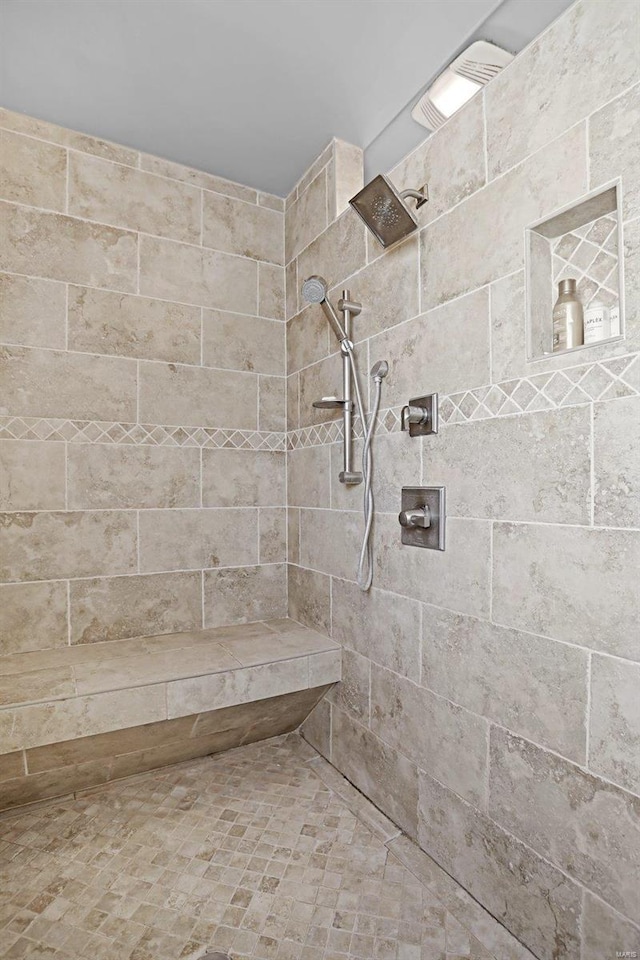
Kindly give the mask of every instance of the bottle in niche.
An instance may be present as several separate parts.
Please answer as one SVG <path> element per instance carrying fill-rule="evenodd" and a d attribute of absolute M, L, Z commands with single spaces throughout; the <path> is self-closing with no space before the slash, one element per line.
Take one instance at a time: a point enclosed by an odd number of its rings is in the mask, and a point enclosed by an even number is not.
<path fill-rule="evenodd" d="M 576 292 L 576 278 L 569 278 L 560 281 L 558 285 L 558 297 L 553 309 L 553 351 L 556 352 L 582 345 L 584 336 L 583 321 L 583 308 Z"/>
<path fill-rule="evenodd" d="M 609 313 L 610 329 L 609 337 L 616 337 L 620 335 L 620 323 L 619 304 L 615 303 L 611 308 Z"/>
<path fill-rule="evenodd" d="M 589 305 L 584 312 L 584 342 L 587 344 L 597 342 L 604 339 L 608 339 L 610 335 L 609 309 L 601 301 L 593 300 Z"/>

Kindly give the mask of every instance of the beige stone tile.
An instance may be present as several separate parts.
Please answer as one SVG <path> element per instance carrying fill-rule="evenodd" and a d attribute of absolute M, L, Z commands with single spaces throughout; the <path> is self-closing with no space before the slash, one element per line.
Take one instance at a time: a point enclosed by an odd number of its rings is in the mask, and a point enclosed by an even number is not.
<path fill-rule="evenodd" d="M 248 187 L 202 171 L 152 155 L 142 153 L 140 157 L 140 168 L 155 174 L 184 182 L 208 190 L 244 200 L 249 203 L 255 203 L 257 196 L 256 191 Z"/>
<path fill-rule="evenodd" d="M 38 746 L 138 725 L 157 721 L 166 718 L 165 688 L 163 684 L 68 699 L 61 703 L 37 704 L 0 712 L 0 728 L 2 732 L 2 741 L 8 750 Z"/>
<path fill-rule="evenodd" d="M 553 956 L 561 942 L 565 956 L 570 957 L 578 954 L 581 907 L 581 891 L 579 887 L 532 851 L 512 837 L 487 817 L 426 774 L 421 772 L 419 786 L 419 843 L 450 875 L 455 877 L 490 913 L 501 918 L 515 936 L 531 948 L 537 956 Z M 524 875 L 528 882 L 521 883 Z"/>
<path fill-rule="evenodd" d="M 640 410 L 640 398 L 628 397 L 605 403 L 594 404 L 594 472 L 595 486 L 594 503 L 596 524 L 607 526 L 640 527 Z"/>
<path fill-rule="evenodd" d="M 329 577 L 323 574 L 294 565 L 298 561 L 290 556 L 288 570 L 288 588 L 289 614 L 295 620 L 319 631 L 326 634 L 330 634 L 331 622 L 331 582 Z"/>
<path fill-rule="evenodd" d="M 136 362 L 127 359 L 99 357 L 23 347 L 5 347 L 0 350 L 0 364 L 3 387 L 1 413 L 16 416 L 110 420 L 136 422 Z"/>
<path fill-rule="evenodd" d="M 365 796 L 369 798 L 393 820 L 409 836 L 415 837 L 417 832 L 418 777 L 416 766 L 395 750 L 390 749 L 372 733 L 341 710 L 333 709 L 333 747 L 332 762 Z"/>
<path fill-rule="evenodd" d="M 2 199 L 54 210 L 64 211 L 66 199 L 66 179 L 67 161 L 66 150 L 51 144 L 2 129 L 0 133 L 0 191 Z"/>
<path fill-rule="evenodd" d="M 359 513 L 316 509 L 301 509 L 300 547 L 300 565 L 331 575 L 348 579 L 355 576 L 360 547 L 361 529 L 362 520 Z"/>
<path fill-rule="evenodd" d="M 297 564 L 299 561 L 300 520 L 300 511 L 295 508 L 287 507 L 287 559 L 290 564 Z"/>
<path fill-rule="evenodd" d="M 604 776 L 629 790 L 640 793 L 640 715 L 638 709 L 638 681 L 640 677 L 640 670 L 637 665 L 598 656 L 592 657 L 589 756 L 588 765 L 593 772 Z"/>
<path fill-rule="evenodd" d="M 202 485 L 203 506 L 218 507 L 274 506 L 283 506 L 285 502 L 285 454 L 280 452 L 225 449 L 202 450 Z"/>
<path fill-rule="evenodd" d="M 457 424 L 445 424 L 437 436 L 429 439 L 425 448 L 429 481 L 447 486 L 447 512 L 452 515 L 587 525 L 590 521 L 591 475 L 591 437 L 590 412 L 587 406 L 534 413 L 515 417 L 503 417 Z"/>
<path fill-rule="evenodd" d="M 127 296 L 89 288 L 70 286 L 69 293 L 68 333 L 70 349 L 86 352 L 196 364 L 200 363 L 200 308 L 135 296 Z"/>
<path fill-rule="evenodd" d="M 140 377 L 139 415 L 142 422 L 242 429 L 257 429 L 257 378 L 251 374 L 178 365 L 140 362 Z"/>
<path fill-rule="evenodd" d="M 132 576 L 76 581 L 70 584 L 70 642 L 74 644 L 91 644 L 137 636 L 166 634 L 201 627 L 201 579 L 199 573 L 174 573 L 169 575 Z"/>
<path fill-rule="evenodd" d="M 17 654 L 32 650 L 45 650 L 49 648 L 65 648 L 68 642 L 67 607 L 67 590 L 66 583 L 58 581 L 49 583 L 17 583 L 0 586 L 0 655 Z"/>
<path fill-rule="evenodd" d="M 438 217 L 483 186 L 485 181 L 483 102 L 480 96 L 474 98 L 455 114 L 433 135 L 429 137 L 405 158 L 391 171 L 390 178 L 398 189 L 420 189 L 424 184 L 428 185 L 429 201 L 418 213 L 419 223 L 424 224 Z"/>
<path fill-rule="evenodd" d="M 284 261 L 284 226 L 282 214 L 267 208 L 247 203 L 215 193 L 206 191 L 203 196 L 203 246 L 257 260 L 266 261 L 281 265 Z"/>
<path fill-rule="evenodd" d="M 8 274 L 0 274 L 0 342 L 57 348 L 65 348 L 66 297 L 65 286 L 56 282 Z"/>
<path fill-rule="evenodd" d="M 286 562 L 287 556 L 287 527 L 286 508 L 260 508 L 259 513 L 259 563 L 277 563 Z"/>
<path fill-rule="evenodd" d="M 364 154 L 361 148 L 335 137 L 333 144 L 333 162 L 327 166 L 328 190 L 328 208 L 330 221 L 334 219 L 347 209 L 350 198 L 360 191 L 364 185 Z"/>
<path fill-rule="evenodd" d="M 340 419 L 342 415 L 341 410 L 315 409 L 312 404 L 323 397 L 341 397 L 342 389 L 342 367 L 339 353 L 335 353 L 321 361 L 303 369 L 299 375 L 299 426 L 302 427 Z"/>
<path fill-rule="evenodd" d="M 268 564 L 260 566 L 241 566 L 225 569 L 204 571 L 204 611 L 205 623 L 207 627 L 246 622 L 258 619 L 269 619 L 285 616 L 287 611 L 286 584 L 286 564 Z"/>
<path fill-rule="evenodd" d="M 416 681 L 420 675 L 420 604 L 416 601 L 375 589 L 364 594 L 355 583 L 334 578 L 332 582 L 332 636 L 344 645 L 388 668 Z"/>
<path fill-rule="evenodd" d="M 220 311 L 205 310 L 203 314 L 203 358 L 206 365 L 213 367 L 222 368 L 283 376 L 285 372 L 285 328 L 282 322 Z"/>
<path fill-rule="evenodd" d="M 136 532 L 135 515 L 127 512 L 109 511 L 91 512 L 48 512 L 3 514 L 0 521 L 3 543 L 0 578 L 5 581 L 28 580 L 44 580 L 53 578 L 86 577 L 134 572 L 136 562 Z"/>
<path fill-rule="evenodd" d="M 4 783 L 2 793 L 2 809 L 9 809 L 49 798 L 65 797 L 77 790 L 107 782 L 109 774 L 109 762 L 92 760 L 81 765 L 22 777 Z M 45 953 L 32 941 L 25 941 L 32 956 L 49 956 L 53 949 Z M 33 934 L 37 934 L 37 928 L 32 927 Z"/>
<path fill-rule="evenodd" d="M 328 759 L 331 755 L 331 719 L 332 707 L 328 700 L 322 699 L 302 723 L 300 731 L 308 743 L 324 757 Z"/>
<path fill-rule="evenodd" d="M 2 202 L 0 209 L 0 266 L 3 270 L 93 286 L 104 287 L 124 292 L 134 292 L 137 281 L 137 237 L 133 233 L 60 215 Z"/>
<path fill-rule="evenodd" d="M 0 509 L 7 511 L 20 510 L 65 509 L 65 448 L 63 443 L 41 441 L 0 440 Z"/>
<path fill-rule="evenodd" d="M 640 153 L 640 87 L 636 85 L 629 91 L 591 116 L 589 121 L 590 183 L 592 188 L 622 176 L 623 215 L 626 220 L 640 215 L 640 173 L 638 157 Z"/>
<path fill-rule="evenodd" d="M 371 356 L 389 361 L 390 370 L 383 387 L 384 406 L 406 403 L 410 397 L 432 392 L 452 393 L 484 385 L 489 382 L 489 334 L 488 295 L 486 290 L 478 290 L 452 303 L 431 311 L 373 338 L 370 343 Z"/>
<path fill-rule="evenodd" d="M 491 623 L 426 605 L 423 609 L 422 666 L 422 683 L 435 693 L 580 763 L 585 763 L 588 656 L 586 652 L 551 640 L 496 626 Z"/>
<path fill-rule="evenodd" d="M 379 588 L 475 616 L 487 617 L 489 610 L 490 546 L 491 530 L 488 522 L 479 520 L 446 518 L 446 550 L 441 553 L 400 545 L 400 529 L 396 517 L 384 514 L 378 518 L 376 536 L 374 541 L 375 559 L 374 582 Z"/>
<path fill-rule="evenodd" d="M 482 719 L 440 698 L 411 682 L 373 664 L 371 675 L 371 730 L 390 747 L 400 752 L 449 788 L 478 806 L 484 806 L 487 760 L 488 724 Z"/>
<path fill-rule="evenodd" d="M 306 447 L 289 451 L 287 458 L 288 482 L 288 503 L 293 506 L 312 507 L 329 507 L 330 499 L 330 487 L 331 447 L 327 445 L 312 447 Z"/>
<path fill-rule="evenodd" d="M 200 243 L 200 215 L 201 193 L 199 189 L 120 164 L 78 153 L 69 154 L 69 214 L 151 234 L 194 243 Z"/>
<path fill-rule="evenodd" d="M 502 177 L 476 193 L 421 231 L 421 258 L 422 310 L 433 307 L 522 268 L 524 261 L 523 229 L 529 224 L 587 192 L 586 147 L 585 124 L 576 126 Z M 488 233 L 486 224 L 495 224 L 495 229 Z"/>
<path fill-rule="evenodd" d="M 22 751 L 18 751 L 11 753 L 5 753 L 0 756 L 0 782 L 2 782 L 23 776 L 25 772 L 24 756 Z"/>
<path fill-rule="evenodd" d="M 309 657 L 309 687 L 317 687 L 321 685 L 335 683 L 341 679 L 341 674 L 342 654 L 341 650 L 333 650 L 322 653 L 314 654 Z"/>
<path fill-rule="evenodd" d="M 241 313 L 255 314 L 257 309 L 257 264 L 253 261 L 200 247 L 154 237 L 142 236 L 140 240 L 140 294 L 225 310 L 233 310 Z"/>
<path fill-rule="evenodd" d="M 640 929 L 613 910 L 597 898 L 586 892 L 584 903 L 582 952 L 582 960 L 599 960 L 611 950 L 612 944 L 618 952 L 635 951 L 640 955 Z"/>
<path fill-rule="evenodd" d="M 282 633 L 271 632 L 258 638 L 254 637 L 247 638 L 240 636 L 230 639 L 222 639 L 221 644 L 243 667 L 247 667 L 302 656 L 307 656 L 329 650 L 339 650 L 338 645 L 327 637 L 301 626 Z"/>
<path fill-rule="evenodd" d="M 70 667 L 62 668 L 31 671 L 0 677 L 0 706 L 4 708 L 13 704 L 66 699 L 75 696 L 76 689 L 72 672 Z"/>
<path fill-rule="evenodd" d="M 75 509 L 151 508 L 195 507 L 200 505 L 200 452 L 196 447 L 174 448 L 125 444 L 69 444 L 67 462 L 68 507 Z"/>
<path fill-rule="evenodd" d="M 285 282 L 284 271 L 282 267 L 266 262 L 259 262 L 258 267 L 258 312 L 260 316 L 285 321 Z"/>
<path fill-rule="evenodd" d="M 351 716 L 365 725 L 369 725 L 370 707 L 370 661 L 365 657 L 360 655 L 345 647 L 342 651 L 342 659 L 341 668 L 342 672 L 341 681 L 331 692 L 328 698 L 338 707 L 344 710 Z"/>
<path fill-rule="evenodd" d="M 237 731 L 242 742 L 248 742 L 249 730 L 251 735 L 251 740 L 272 736 L 285 732 L 284 728 L 295 729 L 315 704 L 326 688 L 311 690 L 303 690 L 292 693 L 228 707 L 199 714 L 195 723 L 192 736 L 197 737 L 214 734 L 221 730 Z M 260 731 L 260 736 L 254 737 L 256 731 Z M 304 746 L 303 742 L 299 740 L 300 746 Z M 293 741 L 297 747 L 299 741 Z M 167 721 L 172 724 L 178 721 Z"/>
<path fill-rule="evenodd" d="M 167 684 L 168 719 L 215 708 L 220 708 L 290 693 L 308 687 L 308 660 L 304 657 L 239 669 L 229 672 L 203 677 L 181 680 Z"/>
<path fill-rule="evenodd" d="M 299 379 L 297 373 L 292 376 L 287 377 L 286 384 L 287 418 L 286 423 L 287 430 L 297 429 L 299 425 Z"/>
<path fill-rule="evenodd" d="M 297 267 L 297 261 L 293 260 L 285 267 L 285 319 L 290 319 L 294 314 L 298 312 L 298 290 Z"/>
<path fill-rule="evenodd" d="M 401 507 L 401 487 L 419 485 L 421 474 L 421 444 L 413 441 L 406 432 L 398 432 L 391 434 L 377 434 L 375 438 L 375 454 L 372 478 L 372 484 L 376 510 L 397 514 Z M 360 486 L 352 488 L 356 502 L 362 497 Z M 429 475 L 426 479 L 430 482 L 437 482 L 429 464 Z M 340 445 L 334 445 L 331 451 L 337 454 Z M 334 482 L 331 495 L 338 489 Z M 431 458 L 431 445 L 427 449 Z M 362 454 L 358 447 L 358 458 Z"/>
<path fill-rule="evenodd" d="M 298 257 L 298 281 L 300 285 L 308 276 L 316 274 L 324 277 L 331 287 L 335 287 L 347 277 L 359 270 L 366 262 L 365 227 L 354 212 L 349 210 L 341 216 L 323 233 L 309 244 Z"/>
<path fill-rule="evenodd" d="M 284 431 L 286 427 L 286 383 L 284 377 L 272 377 L 260 375 L 258 379 L 259 406 L 258 413 L 258 428 L 262 431 Z"/>
<path fill-rule="evenodd" d="M 123 146 L 22 114 L 5 109 L 0 109 L 0 126 L 4 128 L 97 156 L 137 167 L 139 152 Z"/>
<path fill-rule="evenodd" d="M 494 525 L 493 592 L 493 618 L 496 622 L 632 659 L 638 659 L 637 627 L 640 597 L 635 584 L 628 576 L 629 571 L 637 568 L 640 558 L 640 532 L 553 526 L 504 523 Z"/>
<path fill-rule="evenodd" d="M 220 510 L 214 509 L 171 510 L 144 511 L 139 517 L 140 541 L 140 572 L 200 569 L 210 567 L 256 563 L 258 558 L 257 511 L 250 519 L 247 510 Z M 247 534 L 240 536 L 239 532 L 247 524 Z"/>
<path fill-rule="evenodd" d="M 364 823 L 368 830 L 379 840 L 385 842 L 399 834 L 398 828 L 350 783 L 330 764 L 317 757 L 310 765 L 313 771 L 323 783 L 341 799 L 357 819 Z M 389 911 L 393 916 L 397 916 L 397 911 L 392 907 Z M 340 923 L 336 930 L 343 930 L 343 924 Z M 350 933 L 347 922 L 345 933 Z"/>
<path fill-rule="evenodd" d="M 309 304 L 289 320 L 287 326 L 287 369 L 290 374 L 327 356 L 335 348 L 335 341 L 330 341 L 331 332 L 325 316 L 320 306 L 315 304 Z"/>
<path fill-rule="evenodd" d="M 284 199 L 273 194 L 258 192 L 258 205 L 266 207 L 284 213 Z"/>
<path fill-rule="evenodd" d="M 559 757 L 495 727 L 491 731 L 489 814 L 494 820 L 545 858 L 626 915 L 633 916 L 637 907 L 640 872 L 637 855 L 640 820 L 640 799 L 594 777 Z"/>
<path fill-rule="evenodd" d="M 327 228 L 328 197 L 327 192 L 327 174 L 326 169 L 322 169 L 318 174 L 300 194 L 297 199 L 287 208 L 285 218 L 285 262 L 288 263 L 298 254 L 317 236 Z"/>
<path fill-rule="evenodd" d="M 525 50 L 486 90 L 487 145 L 490 176 L 496 176 L 561 134 L 569 123 L 575 123 L 627 88 L 637 77 L 637 62 L 631 46 L 625 38 L 636 35 L 639 29 L 637 4 L 632 0 L 620 0 L 614 7 L 592 2 L 576 4 Z M 514 123 L 514 101 L 518 99 L 518 121 Z M 560 57 L 563 64 L 562 72 L 557 69 Z M 526 97 L 519 96 L 526 89 Z"/>

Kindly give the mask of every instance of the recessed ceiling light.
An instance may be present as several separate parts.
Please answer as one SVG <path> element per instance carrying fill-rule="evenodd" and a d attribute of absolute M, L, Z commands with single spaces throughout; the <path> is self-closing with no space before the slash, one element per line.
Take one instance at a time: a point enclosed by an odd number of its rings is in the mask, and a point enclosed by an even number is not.
<path fill-rule="evenodd" d="M 486 41 L 477 41 L 470 46 L 443 71 L 416 103 L 411 114 L 414 120 L 431 130 L 435 130 L 466 103 L 513 59 L 513 55 L 493 44 Z"/>

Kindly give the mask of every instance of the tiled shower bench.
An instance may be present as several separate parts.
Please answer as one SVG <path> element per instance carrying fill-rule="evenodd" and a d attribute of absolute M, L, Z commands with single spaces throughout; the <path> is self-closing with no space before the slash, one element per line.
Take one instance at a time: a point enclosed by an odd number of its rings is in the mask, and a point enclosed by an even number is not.
<path fill-rule="evenodd" d="M 214 753 L 296 729 L 341 673 L 341 647 L 328 638 L 289 620 L 276 620 L 174 634 L 72 646 L 0 657 L 0 810 L 48 798 L 63 796 L 168 764 Z"/>

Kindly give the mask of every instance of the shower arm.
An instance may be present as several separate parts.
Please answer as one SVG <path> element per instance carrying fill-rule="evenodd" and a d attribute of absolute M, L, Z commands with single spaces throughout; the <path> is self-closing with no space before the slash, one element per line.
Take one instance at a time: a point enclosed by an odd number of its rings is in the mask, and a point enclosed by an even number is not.
<path fill-rule="evenodd" d="M 428 201 L 428 196 L 426 186 L 419 190 L 407 189 L 401 192 L 400 196 L 402 200 L 410 199 L 414 199 L 417 201 L 416 205 L 416 209 L 418 209 Z"/>

